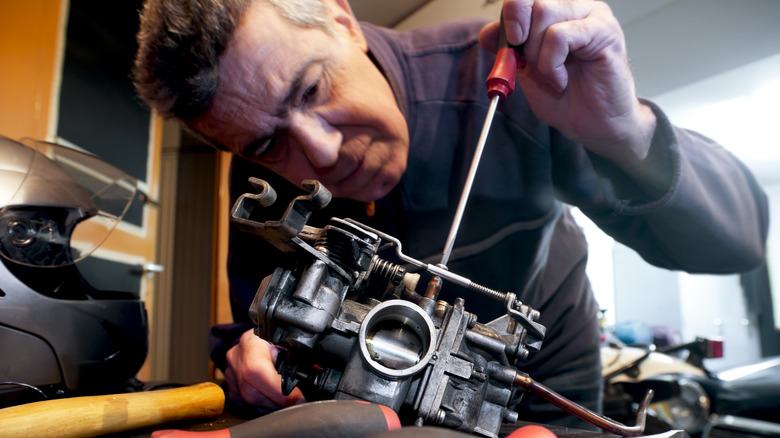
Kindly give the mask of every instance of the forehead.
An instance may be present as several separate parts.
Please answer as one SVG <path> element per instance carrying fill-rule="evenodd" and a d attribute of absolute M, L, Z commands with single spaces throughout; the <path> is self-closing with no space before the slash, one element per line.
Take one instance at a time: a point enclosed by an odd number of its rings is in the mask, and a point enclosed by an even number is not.
<path fill-rule="evenodd" d="M 252 2 L 220 60 L 219 69 L 219 85 L 213 101 L 205 115 L 195 122 L 195 128 L 228 147 L 245 144 L 254 140 L 256 136 L 273 127 L 276 119 L 284 109 L 280 105 L 301 66 L 309 63 L 314 59 L 321 58 L 332 42 L 326 33 L 318 29 L 302 28 L 281 17 L 273 7 L 263 2 Z"/>

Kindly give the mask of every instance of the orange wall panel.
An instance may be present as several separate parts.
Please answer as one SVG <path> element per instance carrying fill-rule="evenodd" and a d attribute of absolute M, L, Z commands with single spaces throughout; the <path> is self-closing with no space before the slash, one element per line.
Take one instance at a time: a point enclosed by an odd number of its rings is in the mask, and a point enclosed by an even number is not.
<path fill-rule="evenodd" d="M 61 0 L 27 0 L 23 1 L 0 1 L 0 134 L 12 138 L 31 137 L 44 140 L 52 133 L 48 132 L 50 109 L 55 88 L 55 80 L 59 75 L 59 53 L 58 40 L 61 33 Z"/>

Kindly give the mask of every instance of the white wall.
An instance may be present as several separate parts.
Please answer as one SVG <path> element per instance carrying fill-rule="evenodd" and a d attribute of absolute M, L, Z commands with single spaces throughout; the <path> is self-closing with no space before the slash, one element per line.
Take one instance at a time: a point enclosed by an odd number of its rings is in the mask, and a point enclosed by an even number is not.
<path fill-rule="evenodd" d="M 770 201 L 769 269 L 775 278 L 780 277 L 779 261 L 771 256 L 772 252 L 780 251 L 778 229 L 773 220 L 780 212 L 780 133 L 777 129 L 780 113 L 777 108 L 780 97 L 780 36 L 777 41 L 777 53 L 717 74 L 653 97 L 674 123 L 706 134 L 731 151 L 750 167 L 763 186 Z M 724 359 L 710 361 L 711 366 L 720 368 L 747 362 L 761 357 L 757 316 L 747 309 L 738 276 L 679 275 L 679 294 L 682 313 L 681 330 L 687 339 L 697 336 L 720 336 L 724 338 Z M 780 304 L 780 296 L 776 296 L 774 302 L 776 309 Z M 779 314 L 775 311 L 775 321 L 780 321 Z"/>
<path fill-rule="evenodd" d="M 770 199 L 770 228 L 768 242 L 768 261 L 770 278 L 773 294 L 773 312 L 776 330 L 780 331 L 780 221 L 773 219 L 780 218 L 780 183 L 764 187 Z"/>
<path fill-rule="evenodd" d="M 445 22 L 467 17 L 484 17 L 498 20 L 500 16 L 501 6 L 501 1 L 469 0 L 432 0 L 421 8 L 416 12 L 395 26 L 395 29 L 402 30 L 406 30 L 433 24 Z"/>
<path fill-rule="evenodd" d="M 673 90 L 776 54 L 780 52 L 780 2 L 776 0 L 676 0 L 665 2 L 661 7 L 648 14 L 624 24 L 624 31 L 640 94 L 651 97 Z M 644 0 L 609 0 L 609 4 L 618 12 Z M 737 88 L 743 84 L 733 82 L 732 87 Z"/>

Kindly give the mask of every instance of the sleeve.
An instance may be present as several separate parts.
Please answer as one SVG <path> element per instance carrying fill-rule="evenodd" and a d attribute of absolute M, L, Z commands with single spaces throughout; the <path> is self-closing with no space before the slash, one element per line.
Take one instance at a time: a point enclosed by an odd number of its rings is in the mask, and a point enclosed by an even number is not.
<path fill-rule="evenodd" d="M 765 256 L 768 227 L 768 202 L 766 196 L 751 172 L 731 153 L 713 141 L 697 133 L 674 126 L 656 105 L 646 102 L 653 109 L 658 121 L 648 158 L 642 166 L 629 172 L 643 172 L 643 180 L 649 180 L 652 187 L 637 187 L 631 175 L 558 135 L 554 135 L 551 150 L 554 164 L 553 179 L 561 199 L 578 207 L 606 232 L 618 241 L 634 249 L 649 263 L 663 268 L 698 273 L 729 273 L 746 271 L 758 265 Z"/>

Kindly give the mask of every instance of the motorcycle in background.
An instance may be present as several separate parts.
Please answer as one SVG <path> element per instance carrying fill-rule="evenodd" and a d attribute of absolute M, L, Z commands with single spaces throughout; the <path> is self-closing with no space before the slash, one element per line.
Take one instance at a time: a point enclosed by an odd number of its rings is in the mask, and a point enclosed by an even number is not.
<path fill-rule="evenodd" d="M 604 414 L 619 421 L 631 418 L 639 402 L 650 388 L 655 392 L 647 417 L 646 435 L 675 429 L 683 430 L 693 438 L 757 437 L 780 437 L 780 357 L 765 358 L 757 362 L 717 372 L 709 371 L 703 360 L 723 357 L 723 341 L 715 339 L 698 338 L 693 341 L 657 347 L 653 344 L 634 346 L 621 341 L 611 330 L 604 330 L 601 354 L 605 383 Z"/>

